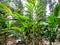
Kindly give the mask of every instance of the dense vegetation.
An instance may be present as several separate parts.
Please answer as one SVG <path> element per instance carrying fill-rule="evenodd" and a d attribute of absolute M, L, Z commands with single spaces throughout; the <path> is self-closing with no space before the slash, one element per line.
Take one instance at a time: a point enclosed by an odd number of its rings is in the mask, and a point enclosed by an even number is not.
<path fill-rule="evenodd" d="M 60 25 L 60 21 L 59 23 L 60 19 L 60 13 L 58 12 L 60 12 L 59 8 L 60 10 L 60 6 L 58 3 L 56 6 L 53 11 L 48 18 L 47 16 L 46 18 L 46 2 L 47 4 L 46 0 L 45 1 L 41 0 L 35 1 L 37 0 L 30 1 L 32 0 L 27 0 L 28 4 L 26 4 L 22 7 L 27 8 L 27 10 L 22 9 L 23 10 L 19 10 L 20 8 L 18 6 L 14 9 L 9 7 L 9 5 L 6 5 L 9 3 L 5 4 L 7 3 L 1 3 L 0 1 L 0 35 L 3 36 L 4 36 L 5 40 L 4 41 L 0 41 L 1 42 L 2 42 L 6 43 L 6 39 L 9 35 L 13 34 L 16 38 L 17 39 L 21 38 L 21 40 L 22 40 L 24 44 L 28 45 L 30 42 L 34 42 L 34 45 L 37 41 L 37 43 L 40 42 L 41 42 L 42 45 L 43 45 L 42 42 L 43 44 L 42 40 L 44 39 L 49 41 L 50 43 L 50 45 L 52 45 L 52 42 L 55 42 L 57 38 L 57 37 L 60 33 L 59 34 L 60 30 L 59 32 Z M 23 14 L 24 11 L 26 14 Z M 26 36 L 26 40 L 24 40 L 25 38 Z"/>

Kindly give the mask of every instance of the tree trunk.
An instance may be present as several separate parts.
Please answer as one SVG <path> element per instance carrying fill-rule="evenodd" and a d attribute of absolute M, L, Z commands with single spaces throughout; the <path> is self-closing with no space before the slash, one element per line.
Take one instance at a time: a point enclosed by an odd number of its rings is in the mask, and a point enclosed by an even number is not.
<path fill-rule="evenodd" d="M 58 0 L 59 5 L 60 4 L 60 0 Z"/>
<path fill-rule="evenodd" d="M 50 44 L 48 45 L 52 45 L 52 43 L 50 39 Z"/>

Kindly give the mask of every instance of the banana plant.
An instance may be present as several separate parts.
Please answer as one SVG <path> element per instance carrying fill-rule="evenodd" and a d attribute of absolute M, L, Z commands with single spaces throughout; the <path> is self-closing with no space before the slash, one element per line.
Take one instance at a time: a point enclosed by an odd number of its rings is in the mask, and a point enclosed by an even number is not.
<path fill-rule="evenodd" d="M 58 27 L 60 24 L 59 20 L 60 20 L 59 16 L 60 14 L 59 15 L 60 9 L 60 4 L 57 4 L 54 9 L 52 13 L 48 18 L 47 23 L 48 23 L 48 27 L 46 28 L 48 28 L 46 33 L 47 33 L 46 37 L 47 35 L 49 42 L 50 40 L 50 45 L 52 45 L 52 42 L 55 42 L 56 38 L 56 37 L 58 34 Z"/>
<path fill-rule="evenodd" d="M 10 10 L 11 9 L 6 6 L 5 4 L 0 3 L 0 24 L 1 26 L 0 26 L 0 31 L 1 33 L 0 34 L 5 36 L 5 42 L 6 42 L 6 37 L 12 34 L 15 34 L 15 33 L 23 33 L 24 32 L 24 28 L 27 27 L 27 22 L 26 21 L 30 19 L 24 16 L 21 16 L 20 14 L 17 13 L 12 13 L 12 11 Z M 16 21 L 18 22 L 17 24 L 15 23 Z M 26 23 L 24 24 L 24 23 Z M 21 26 L 21 25 L 23 25 Z M 15 22 L 14 21 L 15 21 Z M 16 25 L 15 24 L 16 24 Z M 26 25 L 25 25 L 26 24 Z M 18 35 L 18 34 L 17 34 Z M 6 45 L 6 44 L 5 44 Z"/>
<path fill-rule="evenodd" d="M 27 30 L 30 30 L 30 27 L 33 28 L 31 27 L 34 23 L 34 21 L 33 21 L 27 17 L 25 16 L 23 16 L 15 12 L 12 13 L 12 12 L 9 7 L 8 7 L 4 4 L 0 3 L 0 11 L 1 9 L 0 14 L 1 15 L 0 18 L 1 18 L 0 23 L 1 27 L 0 25 L 0 31 L 1 33 L 0 34 L 5 36 L 5 42 L 6 42 L 7 35 L 8 36 L 12 34 L 14 34 L 14 36 L 17 32 L 17 36 L 20 32 L 21 36 L 20 34 L 19 37 L 22 36 L 23 37 L 29 34 L 26 34 L 30 32 Z M 7 44 L 5 44 L 5 45 L 6 45 Z"/>
<path fill-rule="evenodd" d="M 41 28 L 42 27 L 41 22 L 45 21 L 46 17 L 45 19 L 45 12 L 46 7 L 45 9 L 46 5 L 46 0 L 45 1 L 41 0 L 26 0 L 27 2 L 27 4 L 23 6 L 28 9 L 23 11 L 26 12 L 25 16 L 29 17 L 33 22 L 34 20 L 34 23 L 31 30 L 30 29 L 30 33 L 31 31 L 33 32 L 29 34 L 33 34 L 29 36 L 33 36 L 32 35 L 35 37 L 32 37 L 38 39 L 36 38 L 41 36 L 42 37 L 40 34 L 42 34 L 41 31 L 42 31 Z M 42 18 L 43 16 L 44 18 Z M 43 5 L 43 3 L 44 3 L 44 4 Z"/>

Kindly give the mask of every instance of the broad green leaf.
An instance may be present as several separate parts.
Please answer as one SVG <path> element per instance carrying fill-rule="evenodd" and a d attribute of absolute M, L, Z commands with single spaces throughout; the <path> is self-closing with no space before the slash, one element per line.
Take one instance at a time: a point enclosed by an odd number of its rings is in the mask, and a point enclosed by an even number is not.
<path fill-rule="evenodd" d="M 0 3 L 0 10 L 4 10 L 3 9 L 7 12 L 11 14 L 12 14 L 12 12 L 9 7 L 8 7 L 4 4 Z"/>

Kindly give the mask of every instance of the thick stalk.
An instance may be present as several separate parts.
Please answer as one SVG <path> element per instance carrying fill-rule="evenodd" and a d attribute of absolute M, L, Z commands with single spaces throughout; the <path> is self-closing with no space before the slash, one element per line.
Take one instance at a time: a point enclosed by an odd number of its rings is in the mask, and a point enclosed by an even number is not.
<path fill-rule="evenodd" d="M 52 45 L 51 36 L 49 42 L 51 43 L 48 45 Z"/>
<path fill-rule="evenodd" d="M 6 42 L 6 32 L 5 35 L 5 45 L 7 45 Z"/>
<path fill-rule="evenodd" d="M 48 45 L 52 45 L 52 43 L 50 39 L 50 44 Z"/>

